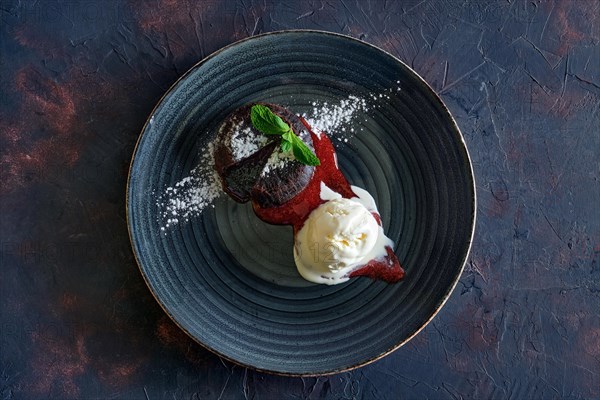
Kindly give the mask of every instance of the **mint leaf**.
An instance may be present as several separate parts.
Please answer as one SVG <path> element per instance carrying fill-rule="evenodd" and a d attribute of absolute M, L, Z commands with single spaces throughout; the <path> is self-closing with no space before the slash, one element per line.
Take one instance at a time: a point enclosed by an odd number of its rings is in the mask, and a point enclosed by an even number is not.
<path fill-rule="evenodd" d="M 282 135 L 281 148 L 283 152 L 286 152 L 292 149 L 294 137 L 296 136 L 291 129 L 290 130 Z"/>
<path fill-rule="evenodd" d="M 293 136 L 295 136 L 295 135 L 291 129 L 289 131 L 285 132 L 282 136 L 282 140 L 290 142 L 294 141 L 293 140 Z"/>
<path fill-rule="evenodd" d="M 251 121 L 254 127 L 261 132 L 267 135 L 281 135 L 291 130 L 290 126 L 286 123 L 278 116 L 271 111 L 268 107 L 258 104 L 251 107 Z"/>
<path fill-rule="evenodd" d="M 292 149 L 295 159 L 306 165 L 313 166 L 320 165 L 320 161 L 307 145 L 293 132 L 292 128 L 266 106 L 258 104 L 251 107 L 251 121 L 254 128 L 267 135 L 281 135 L 281 148 L 284 153 Z"/>
<path fill-rule="evenodd" d="M 293 135 L 292 147 L 295 158 L 300 162 L 306 165 L 312 166 L 316 166 L 320 165 L 320 160 L 302 140 L 297 136 Z"/>
<path fill-rule="evenodd" d="M 288 152 L 292 147 L 292 141 L 282 140 L 281 144 L 281 148 L 283 152 Z"/>

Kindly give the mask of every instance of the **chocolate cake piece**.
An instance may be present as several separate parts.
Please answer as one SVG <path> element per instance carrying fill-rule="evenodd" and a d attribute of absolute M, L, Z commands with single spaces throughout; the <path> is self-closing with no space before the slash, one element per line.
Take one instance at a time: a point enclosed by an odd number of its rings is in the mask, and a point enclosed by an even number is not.
<path fill-rule="evenodd" d="M 250 115 L 251 105 L 246 105 L 236 110 L 226 118 L 219 128 L 214 150 L 215 156 L 215 168 L 221 179 L 224 191 L 238 202 L 246 202 L 252 200 L 262 207 L 275 207 L 283 204 L 295 196 L 307 186 L 314 172 L 314 167 L 305 165 L 295 160 L 291 152 L 281 152 L 280 137 L 273 135 L 265 135 L 252 126 Z M 314 148 L 310 134 L 296 115 L 281 106 L 265 103 L 272 111 L 283 119 L 304 142 L 314 152 Z"/>
<path fill-rule="evenodd" d="M 215 168 L 221 179 L 223 188 L 233 199 L 239 202 L 248 202 L 251 198 L 251 190 L 274 149 L 279 145 L 274 137 L 270 138 L 253 128 L 250 118 L 251 105 L 247 105 L 236 110 L 227 117 L 220 126 L 218 132 L 214 150 L 215 162 Z"/>

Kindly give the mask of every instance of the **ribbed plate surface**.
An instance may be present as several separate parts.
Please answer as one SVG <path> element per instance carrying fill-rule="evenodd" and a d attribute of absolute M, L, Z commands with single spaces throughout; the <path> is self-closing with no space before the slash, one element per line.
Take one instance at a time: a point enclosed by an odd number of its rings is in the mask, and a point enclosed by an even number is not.
<path fill-rule="evenodd" d="M 181 328 L 209 349 L 237 363 L 257 369 L 286 374 L 309 375 L 332 373 L 362 365 L 396 349 L 422 328 L 443 305 L 460 276 L 472 240 L 475 212 L 474 184 L 469 159 L 460 133 L 442 102 L 412 70 L 392 56 L 368 44 L 348 37 L 315 31 L 287 31 L 254 37 L 224 48 L 196 65 L 170 89 L 153 112 L 152 123 L 146 123 L 133 157 L 128 184 L 128 221 L 133 248 L 143 276 L 159 303 Z M 363 187 L 376 198 L 387 234 L 396 244 L 396 253 L 407 272 L 404 282 L 392 285 L 360 278 L 338 286 L 311 285 L 297 275 L 292 257 L 292 228 L 264 224 L 253 213 L 249 205 L 239 205 L 224 196 L 199 217 L 161 232 L 155 195 L 184 178 L 199 162 L 199 153 L 212 138 L 215 126 L 230 112 L 243 104 L 261 100 L 284 105 L 298 113 L 309 111 L 313 101 L 336 103 L 350 95 L 367 98 L 376 93 L 388 93 L 389 99 L 378 101 L 378 107 L 355 117 L 355 130 L 364 129 L 337 149 L 340 167 L 352 184 Z"/>

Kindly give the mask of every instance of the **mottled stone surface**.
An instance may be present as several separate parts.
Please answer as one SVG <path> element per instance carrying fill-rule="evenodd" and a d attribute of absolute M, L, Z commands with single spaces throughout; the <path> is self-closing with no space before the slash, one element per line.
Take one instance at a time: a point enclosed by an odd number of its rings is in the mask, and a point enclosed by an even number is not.
<path fill-rule="evenodd" d="M 555 1 L 321 1 L 231 0 L 175 1 L 1 1 L 0 6 L 0 200 L 1 268 L 0 395 L 1 399 L 76 398 L 170 399 L 239 398 L 256 399 L 537 398 L 600 399 L 600 181 L 600 3 L 591 0 Z M 474 246 L 465 273 L 445 308 L 421 334 L 390 356 L 356 371 L 328 377 L 300 379 L 265 375 L 230 364 L 207 352 L 175 327 L 157 305 L 143 281 L 132 257 L 125 220 L 125 188 L 128 166 L 135 142 L 147 115 L 171 83 L 202 57 L 236 40 L 264 32 L 293 28 L 314 28 L 347 34 L 375 44 L 410 64 L 440 94 L 456 118 L 471 151 L 477 183 L 478 217 Z"/>

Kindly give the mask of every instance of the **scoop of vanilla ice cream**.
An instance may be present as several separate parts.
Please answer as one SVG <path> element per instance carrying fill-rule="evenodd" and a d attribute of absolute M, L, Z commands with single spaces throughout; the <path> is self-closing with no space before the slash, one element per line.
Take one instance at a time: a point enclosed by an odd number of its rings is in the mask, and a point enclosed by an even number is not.
<path fill-rule="evenodd" d="M 312 211 L 301 230 L 297 234 L 294 252 L 296 264 L 300 273 L 305 279 L 317 283 L 335 283 L 331 281 L 343 281 L 347 279 L 347 273 L 362 260 L 373 248 L 377 241 L 380 227 L 370 211 L 362 204 L 354 200 L 343 198 L 337 198 L 324 203 Z"/>

